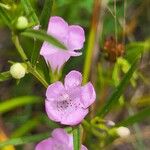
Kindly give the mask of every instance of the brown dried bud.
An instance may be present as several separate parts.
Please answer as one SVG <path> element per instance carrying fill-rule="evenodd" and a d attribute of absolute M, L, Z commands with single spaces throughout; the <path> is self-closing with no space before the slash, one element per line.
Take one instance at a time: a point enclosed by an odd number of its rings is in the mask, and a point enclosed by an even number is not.
<path fill-rule="evenodd" d="M 107 38 L 104 44 L 104 52 L 107 53 L 107 54 L 109 61 L 116 61 L 116 58 L 122 56 L 124 54 L 125 48 L 124 50 L 124 45 L 121 43 L 116 42 L 116 39 L 112 36 L 108 38 Z"/>

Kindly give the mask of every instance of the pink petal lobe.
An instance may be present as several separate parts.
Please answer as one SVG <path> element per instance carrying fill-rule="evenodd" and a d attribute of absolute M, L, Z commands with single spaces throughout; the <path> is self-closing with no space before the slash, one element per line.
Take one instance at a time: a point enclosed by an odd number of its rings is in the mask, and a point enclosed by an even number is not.
<path fill-rule="evenodd" d="M 73 25 L 69 26 L 69 42 L 68 40 L 69 47 L 68 45 L 69 49 L 73 50 L 77 50 L 82 48 L 85 40 L 85 37 L 83 28 L 77 25 Z"/>
<path fill-rule="evenodd" d="M 96 94 L 93 86 L 90 82 L 88 83 L 81 88 L 81 103 L 83 104 L 84 108 L 86 108 L 90 106 L 95 100 L 96 98 Z"/>
<path fill-rule="evenodd" d="M 36 148 L 34 149 L 37 150 L 52 150 L 53 148 L 53 142 L 52 138 L 47 138 L 49 139 L 44 140 L 37 144 Z"/>
<path fill-rule="evenodd" d="M 70 59 L 70 54 L 66 52 L 58 51 L 60 52 L 55 53 L 51 55 L 46 55 L 44 56 L 45 60 L 49 63 L 52 69 L 52 71 L 55 71 L 57 68 L 58 70 L 59 71 L 65 62 L 68 61 L 69 57 Z"/>
<path fill-rule="evenodd" d="M 66 89 L 74 88 L 80 86 L 82 82 L 82 74 L 79 72 L 74 70 L 70 72 L 66 75 L 64 83 Z"/>
<path fill-rule="evenodd" d="M 88 150 L 83 144 L 81 147 L 81 150 Z"/>
<path fill-rule="evenodd" d="M 58 112 L 57 107 L 57 102 L 55 103 L 52 101 L 45 100 L 45 109 L 48 116 L 50 120 L 52 120 L 58 122 L 61 120 L 61 114 Z"/>
<path fill-rule="evenodd" d="M 49 34 L 53 36 L 59 40 L 61 42 L 65 44 L 67 44 L 68 36 L 67 38 L 69 28 L 67 22 L 65 22 L 63 18 L 56 16 L 54 16 L 50 18 L 48 26 L 48 32 L 47 30 L 48 34 Z"/>
<path fill-rule="evenodd" d="M 70 139 L 69 140 L 69 136 L 65 130 L 60 128 L 55 129 L 52 133 L 52 137 L 59 141 L 63 143 L 68 144 Z"/>
<path fill-rule="evenodd" d="M 46 55 L 50 55 L 55 53 L 61 51 L 60 49 L 54 46 L 47 42 L 44 42 L 42 46 L 40 51 L 40 55 L 45 56 Z"/>
<path fill-rule="evenodd" d="M 58 81 L 54 83 L 50 85 L 49 85 L 46 91 L 46 94 L 47 100 L 56 100 L 58 97 L 62 92 L 63 91 L 65 90 L 63 84 L 59 81 Z"/>
<path fill-rule="evenodd" d="M 77 110 L 67 114 L 68 115 L 66 115 L 61 119 L 61 123 L 65 125 L 76 125 L 80 123 L 88 113 L 88 109 L 84 109 L 81 108 L 77 109 Z"/>

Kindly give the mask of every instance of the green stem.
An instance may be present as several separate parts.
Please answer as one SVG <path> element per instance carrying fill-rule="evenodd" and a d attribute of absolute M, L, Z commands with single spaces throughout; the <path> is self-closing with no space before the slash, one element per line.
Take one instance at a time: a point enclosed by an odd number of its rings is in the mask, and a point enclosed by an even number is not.
<path fill-rule="evenodd" d="M 28 69 L 29 72 L 33 75 L 47 88 L 48 86 L 48 84 L 40 74 L 33 66 L 32 68 L 32 64 L 29 62 L 27 57 L 23 49 L 20 44 L 18 36 L 13 33 L 12 36 L 12 40 L 15 46 L 23 61 L 25 61 L 27 65 Z"/>
<path fill-rule="evenodd" d="M 75 127 L 73 131 L 73 140 L 74 150 L 80 150 L 81 144 L 81 136 L 80 125 L 76 127 Z"/>

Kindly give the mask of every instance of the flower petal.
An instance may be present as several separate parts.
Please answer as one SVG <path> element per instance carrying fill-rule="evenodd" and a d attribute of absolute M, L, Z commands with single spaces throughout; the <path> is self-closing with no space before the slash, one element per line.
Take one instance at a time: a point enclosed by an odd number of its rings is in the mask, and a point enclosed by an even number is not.
<path fill-rule="evenodd" d="M 88 150 L 83 144 L 81 147 L 81 150 Z"/>
<path fill-rule="evenodd" d="M 86 108 L 90 106 L 95 100 L 96 99 L 96 95 L 95 90 L 91 82 L 88 83 L 84 86 L 81 88 L 81 103 L 83 104 L 84 108 Z"/>
<path fill-rule="evenodd" d="M 69 49 L 74 50 L 81 49 L 83 46 L 85 39 L 84 31 L 83 28 L 77 25 L 73 25 L 69 26 L 69 36 L 68 45 Z"/>
<path fill-rule="evenodd" d="M 65 84 L 65 88 L 68 89 L 77 87 L 81 85 L 82 81 L 82 74 L 79 72 L 74 70 L 70 72 L 66 75 L 64 83 Z"/>
<path fill-rule="evenodd" d="M 46 94 L 47 100 L 56 100 L 61 93 L 63 93 L 65 89 L 64 88 L 63 84 L 59 81 L 58 81 L 54 83 L 50 85 L 49 85 L 46 91 Z"/>
<path fill-rule="evenodd" d="M 59 70 L 57 71 L 59 71 L 65 62 L 68 61 L 69 57 L 70 59 L 70 54 L 66 52 L 62 52 L 60 51 L 51 55 L 46 55 L 44 56 L 45 60 L 49 63 L 51 67 L 53 72 L 57 69 Z"/>
<path fill-rule="evenodd" d="M 52 137 L 61 142 L 61 143 L 68 144 L 69 144 L 69 138 L 70 140 L 69 136 L 64 129 L 58 128 L 56 129 L 52 132 Z"/>
<path fill-rule="evenodd" d="M 40 55 L 45 56 L 46 55 L 50 55 L 55 53 L 61 51 L 60 49 L 54 46 L 47 42 L 44 42 L 42 46 L 40 51 Z"/>
<path fill-rule="evenodd" d="M 49 34 L 53 36 L 59 40 L 61 42 L 65 44 L 67 44 L 68 36 L 67 37 L 68 33 L 69 27 L 67 23 L 67 22 L 64 21 L 63 18 L 56 16 L 54 16 L 50 18 L 48 26 L 48 32 L 47 30 L 48 34 Z"/>
<path fill-rule="evenodd" d="M 35 150 L 49 150 L 53 149 L 53 142 L 52 138 L 47 138 L 49 139 L 44 140 L 37 144 Z"/>
<path fill-rule="evenodd" d="M 65 125 L 76 125 L 80 123 L 88 113 L 88 109 L 84 109 L 80 108 L 75 111 L 70 112 L 72 113 L 68 113 L 62 117 L 64 118 L 61 119 L 61 123 Z"/>
<path fill-rule="evenodd" d="M 59 122 L 61 119 L 61 114 L 58 112 L 57 107 L 57 103 L 56 103 L 52 101 L 45 100 L 45 109 L 47 114 L 49 118 L 50 119 L 54 121 Z"/>

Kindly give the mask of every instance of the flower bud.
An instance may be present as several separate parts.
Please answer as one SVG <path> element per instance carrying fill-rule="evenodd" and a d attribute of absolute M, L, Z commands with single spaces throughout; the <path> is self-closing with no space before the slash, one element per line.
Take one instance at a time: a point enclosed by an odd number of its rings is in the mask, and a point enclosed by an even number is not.
<path fill-rule="evenodd" d="M 20 30 L 26 29 L 28 26 L 28 21 L 26 17 L 22 16 L 20 16 L 17 21 L 16 26 L 17 29 Z"/>
<path fill-rule="evenodd" d="M 117 129 L 117 133 L 120 137 L 124 138 L 122 137 L 126 137 L 130 135 L 130 130 L 126 127 L 122 127 L 124 126 L 117 128 L 116 131 Z"/>
<path fill-rule="evenodd" d="M 10 68 L 10 74 L 11 74 L 13 78 L 18 79 L 20 79 L 24 77 L 26 72 L 26 68 L 20 63 L 17 63 L 13 64 Z"/>
<path fill-rule="evenodd" d="M 108 120 L 107 123 L 107 125 L 111 127 L 114 126 L 115 126 L 115 122 L 111 121 L 112 120 Z"/>

